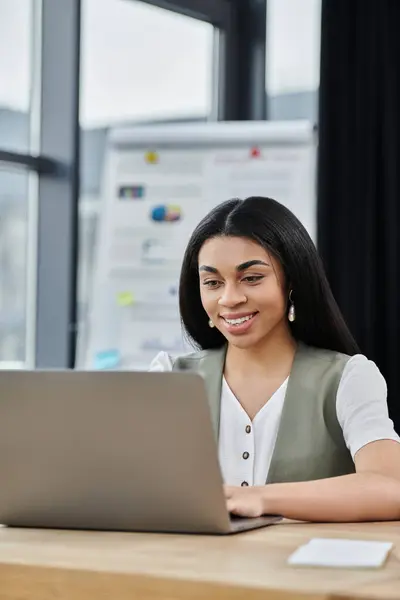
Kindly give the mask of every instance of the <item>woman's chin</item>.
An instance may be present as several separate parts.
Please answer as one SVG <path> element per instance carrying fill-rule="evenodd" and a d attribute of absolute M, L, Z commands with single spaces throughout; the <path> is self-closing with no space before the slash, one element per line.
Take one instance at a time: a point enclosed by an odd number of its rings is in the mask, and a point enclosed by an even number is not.
<path fill-rule="evenodd" d="M 226 336 L 228 343 L 232 346 L 242 349 L 250 349 L 258 344 L 259 340 L 256 336 L 248 334 L 250 335 L 236 336 Z"/>

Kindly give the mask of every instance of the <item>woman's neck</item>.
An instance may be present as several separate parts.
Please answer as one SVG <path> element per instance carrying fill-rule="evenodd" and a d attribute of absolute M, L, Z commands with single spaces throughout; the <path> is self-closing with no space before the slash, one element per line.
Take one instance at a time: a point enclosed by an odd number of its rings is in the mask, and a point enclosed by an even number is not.
<path fill-rule="evenodd" d="M 236 376 L 245 376 L 270 373 L 283 370 L 289 373 L 295 356 L 297 345 L 289 330 L 285 330 L 269 336 L 255 346 L 243 349 L 232 345 L 228 345 L 225 367 L 225 375 L 235 372 Z"/>

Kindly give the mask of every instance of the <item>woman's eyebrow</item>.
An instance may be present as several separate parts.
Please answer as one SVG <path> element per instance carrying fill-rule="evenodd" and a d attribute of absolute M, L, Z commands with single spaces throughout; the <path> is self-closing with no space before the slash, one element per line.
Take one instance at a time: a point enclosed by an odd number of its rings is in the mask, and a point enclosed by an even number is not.
<path fill-rule="evenodd" d="M 201 265 L 199 268 L 199 271 L 203 271 L 216 274 L 218 273 L 218 270 L 214 267 L 205 265 Z"/>
<path fill-rule="evenodd" d="M 241 272 L 253 266 L 271 266 L 264 261 L 257 259 L 253 259 L 255 260 L 250 260 L 240 264 L 236 267 L 236 271 Z M 206 265 L 202 265 L 199 267 L 199 271 L 207 272 L 215 274 L 219 273 L 218 269 L 214 267 Z"/>
<path fill-rule="evenodd" d="M 243 271 L 253 266 L 270 266 L 269 264 L 261 260 L 249 260 L 237 266 L 236 269 L 238 271 Z"/>

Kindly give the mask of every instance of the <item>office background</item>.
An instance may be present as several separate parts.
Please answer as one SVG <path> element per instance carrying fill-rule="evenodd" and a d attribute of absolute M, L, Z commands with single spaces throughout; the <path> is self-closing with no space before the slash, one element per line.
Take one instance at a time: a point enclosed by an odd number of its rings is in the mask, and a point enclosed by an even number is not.
<path fill-rule="evenodd" d="M 107 130 L 110 126 L 155 122 L 268 119 L 277 120 L 309 119 L 317 124 L 319 137 L 318 178 L 318 244 L 336 298 L 362 350 L 378 364 L 388 381 L 390 413 L 400 428 L 399 326 L 399 241 L 400 71 L 400 3 L 392 0 L 0 0 L 0 367 L 73 367 L 78 329 L 85 323 L 96 241 L 100 187 Z"/>

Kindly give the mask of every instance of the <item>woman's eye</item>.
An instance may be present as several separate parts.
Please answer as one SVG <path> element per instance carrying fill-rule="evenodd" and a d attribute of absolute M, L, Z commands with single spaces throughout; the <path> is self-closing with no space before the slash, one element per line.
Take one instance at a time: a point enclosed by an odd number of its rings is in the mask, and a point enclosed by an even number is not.
<path fill-rule="evenodd" d="M 203 282 L 203 286 L 204 285 L 207 287 L 214 288 L 218 286 L 219 285 L 219 281 L 215 280 L 210 280 Z"/>
<path fill-rule="evenodd" d="M 263 276 L 248 276 L 244 278 L 244 282 L 245 281 L 249 283 L 255 283 L 263 279 Z"/>

